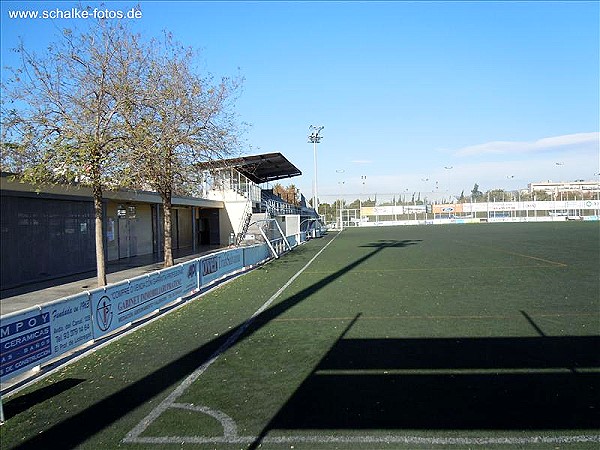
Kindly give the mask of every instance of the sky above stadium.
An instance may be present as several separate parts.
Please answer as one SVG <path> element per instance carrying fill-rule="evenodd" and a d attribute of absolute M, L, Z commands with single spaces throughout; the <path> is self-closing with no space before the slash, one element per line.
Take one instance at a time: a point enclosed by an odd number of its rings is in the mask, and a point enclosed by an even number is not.
<path fill-rule="evenodd" d="M 321 201 L 329 202 L 341 193 L 350 197 L 415 192 L 434 192 L 450 195 L 468 194 L 476 182 L 481 190 L 526 188 L 528 182 L 599 179 L 599 2 L 485 2 L 375 2 L 298 2 L 110 1 L 83 3 L 102 10 L 129 11 L 138 5 L 142 18 L 131 19 L 133 28 L 150 38 L 168 29 L 182 43 L 200 50 L 198 68 L 218 76 L 242 76 L 246 79 L 237 106 L 240 121 L 250 123 L 242 154 L 281 152 L 304 173 L 301 177 L 282 182 L 296 184 L 308 198 L 312 196 L 313 146 L 308 143 L 309 125 L 324 125 L 318 151 L 318 184 Z M 9 10 L 63 11 L 78 7 L 78 2 L 18 2 L 2 2 L 1 34 L 3 66 L 15 64 L 13 49 L 21 36 L 26 47 L 42 52 L 49 42 L 55 41 L 62 28 L 84 28 L 85 19 L 9 19 Z"/>

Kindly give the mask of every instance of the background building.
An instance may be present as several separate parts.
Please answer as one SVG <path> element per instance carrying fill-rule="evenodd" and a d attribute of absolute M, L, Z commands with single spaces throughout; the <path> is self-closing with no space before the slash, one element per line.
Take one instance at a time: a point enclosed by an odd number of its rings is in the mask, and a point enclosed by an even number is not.
<path fill-rule="evenodd" d="M 39 187 L 20 182 L 8 173 L 0 177 L 1 214 L 0 230 L 1 236 L 0 257 L 1 270 L 0 287 L 4 290 L 30 283 L 96 271 L 95 246 L 95 218 L 91 188 L 79 185 L 51 185 Z M 302 173 L 279 153 L 225 160 L 222 165 L 207 171 L 201 197 L 172 197 L 172 246 L 175 256 L 183 256 L 234 243 L 241 243 L 255 213 L 265 211 L 269 203 L 263 197 L 259 183 L 295 176 Z M 143 256 L 146 263 L 158 262 L 163 260 L 163 212 L 161 198 L 156 192 L 119 190 L 104 192 L 104 244 L 106 262 L 113 262 Z M 288 205 L 282 200 L 281 212 L 271 206 L 270 217 L 289 212 Z"/>
<path fill-rule="evenodd" d="M 595 181 L 591 181 L 577 180 L 579 181 L 567 182 L 553 182 L 549 181 L 545 182 L 529 183 L 528 186 L 530 194 L 533 194 L 540 191 L 550 195 L 558 193 L 580 193 L 583 195 L 587 195 L 598 194 L 600 191 L 600 182 Z"/>

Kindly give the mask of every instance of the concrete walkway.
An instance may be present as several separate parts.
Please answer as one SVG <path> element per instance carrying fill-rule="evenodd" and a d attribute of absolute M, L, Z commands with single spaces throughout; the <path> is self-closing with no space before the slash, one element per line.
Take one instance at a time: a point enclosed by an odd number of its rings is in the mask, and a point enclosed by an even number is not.
<path fill-rule="evenodd" d="M 4 315 L 46 303 L 68 296 L 95 289 L 97 285 L 96 275 L 95 271 L 72 276 L 30 284 L 0 291 L 0 315 Z M 163 260 L 159 261 L 156 255 L 147 255 L 134 257 L 107 263 L 107 284 L 112 284 L 152 272 L 163 268 Z M 174 252 L 175 264 L 185 262 L 216 251 L 225 249 L 217 246 L 203 246 L 198 253 L 188 253 L 184 251 Z"/>

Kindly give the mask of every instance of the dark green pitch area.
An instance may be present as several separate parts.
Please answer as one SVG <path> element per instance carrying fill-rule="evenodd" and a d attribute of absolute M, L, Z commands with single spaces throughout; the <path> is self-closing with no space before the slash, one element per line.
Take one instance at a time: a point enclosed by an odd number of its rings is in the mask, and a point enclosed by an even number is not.
<path fill-rule="evenodd" d="M 292 449 L 471 448 L 598 448 L 600 440 L 600 248 L 598 223 L 569 222 L 561 223 L 390 227 L 351 229 L 310 242 L 287 255 L 237 279 L 105 347 L 4 401 L 7 421 L 1 428 L 2 448 L 165 448 L 236 449 L 243 448 Z M 248 319 L 326 245 L 325 250 L 265 309 Z M 136 426 L 139 432 L 134 439 L 122 442 Z"/>

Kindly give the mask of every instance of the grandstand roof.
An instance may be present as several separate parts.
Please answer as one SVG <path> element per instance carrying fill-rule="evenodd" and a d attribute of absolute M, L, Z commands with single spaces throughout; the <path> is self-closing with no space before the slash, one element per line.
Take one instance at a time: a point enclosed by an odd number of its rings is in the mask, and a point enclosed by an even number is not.
<path fill-rule="evenodd" d="M 290 162 L 280 153 L 270 153 L 258 155 L 239 157 L 210 163 L 210 168 L 225 168 L 229 167 L 234 168 L 255 183 L 259 184 L 267 182 L 301 175 L 303 173 Z"/>

